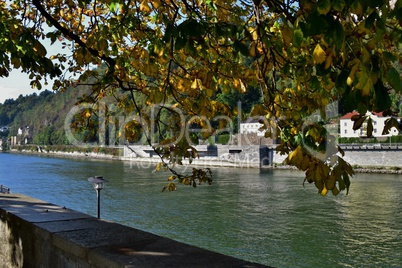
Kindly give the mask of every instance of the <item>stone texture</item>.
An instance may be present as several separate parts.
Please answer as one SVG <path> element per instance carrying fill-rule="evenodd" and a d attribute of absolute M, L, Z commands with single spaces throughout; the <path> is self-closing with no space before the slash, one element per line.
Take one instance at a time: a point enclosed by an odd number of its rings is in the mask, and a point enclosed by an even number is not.
<path fill-rule="evenodd" d="M 248 262 L 185 244 L 139 230 L 115 223 L 97 219 L 88 215 L 60 207 L 59 206 L 18 194 L 0 194 L 0 263 L 5 267 L 78 267 L 82 268 L 103 267 L 107 268 L 122 267 L 256 267 L 266 267 L 262 265 Z"/>

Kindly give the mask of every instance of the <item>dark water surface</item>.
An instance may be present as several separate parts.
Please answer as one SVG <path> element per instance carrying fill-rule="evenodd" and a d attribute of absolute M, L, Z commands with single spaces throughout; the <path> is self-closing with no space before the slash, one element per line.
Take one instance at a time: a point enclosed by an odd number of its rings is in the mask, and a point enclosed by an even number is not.
<path fill-rule="evenodd" d="M 302 188 L 303 174 L 296 171 L 221 168 L 213 169 L 215 177 L 213 185 L 194 188 L 180 185 L 177 192 L 161 192 L 169 173 L 153 172 L 154 167 L 143 167 L 136 163 L 112 161 L 69 159 L 0 153 L 0 183 L 11 188 L 12 192 L 23 194 L 96 216 L 96 193 L 86 178 L 101 174 L 109 182 L 101 194 L 101 217 L 105 219 L 239 258 L 276 267 L 402 267 L 402 175 L 359 174 L 354 177 L 349 195 L 341 194 L 337 197 L 331 195 L 324 197 L 317 194 L 313 184 Z"/>

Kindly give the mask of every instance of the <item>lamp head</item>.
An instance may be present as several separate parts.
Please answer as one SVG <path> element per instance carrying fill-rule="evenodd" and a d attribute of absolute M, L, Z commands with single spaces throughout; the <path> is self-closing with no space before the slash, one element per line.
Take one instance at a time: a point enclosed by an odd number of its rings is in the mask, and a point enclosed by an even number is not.
<path fill-rule="evenodd" d="M 104 177 L 100 176 L 94 176 L 96 177 L 92 177 L 88 178 L 88 180 L 93 186 L 95 190 L 99 190 L 103 189 L 104 185 L 107 181 L 102 178 Z"/>

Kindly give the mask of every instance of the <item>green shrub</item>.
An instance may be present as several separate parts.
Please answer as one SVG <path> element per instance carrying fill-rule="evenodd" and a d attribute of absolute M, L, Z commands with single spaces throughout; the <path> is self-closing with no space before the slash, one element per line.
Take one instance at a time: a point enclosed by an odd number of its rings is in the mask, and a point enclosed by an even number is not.
<path fill-rule="evenodd" d="M 222 144 L 224 145 L 228 143 L 230 139 L 230 134 L 220 134 L 219 136 L 218 134 L 217 142 L 218 144 Z"/>

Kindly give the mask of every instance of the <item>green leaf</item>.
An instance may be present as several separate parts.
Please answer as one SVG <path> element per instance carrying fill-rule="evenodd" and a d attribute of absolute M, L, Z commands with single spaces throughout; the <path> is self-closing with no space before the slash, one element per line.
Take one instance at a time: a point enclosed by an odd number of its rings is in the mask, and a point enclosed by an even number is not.
<path fill-rule="evenodd" d="M 397 70 L 393 67 L 392 67 L 388 70 L 387 77 L 388 83 L 392 86 L 395 91 L 400 92 L 401 92 L 402 88 L 401 79 L 400 80 L 400 75 Z"/>
<path fill-rule="evenodd" d="M 233 46 L 235 50 L 235 51 L 239 52 L 243 55 L 245 56 L 249 56 L 249 48 L 243 43 L 239 41 L 235 41 L 235 42 Z"/>
<path fill-rule="evenodd" d="M 295 47 L 301 47 L 301 45 L 303 41 L 303 33 L 301 29 L 298 29 L 294 30 L 292 38 L 292 42 Z"/>
<path fill-rule="evenodd" d="M 344 69 L 336 78 L 335 85 L 335 86 L 342 95 L 346 90 L 347 86 L 347 84 L 346 82 L 349 74 L 349 70 Z"/>
<path fill-rule="evenodd" d="M 332 190 L 333 195 L 336 196 L 338 195 L 340 191 L 339 191 L 337 187 L 335 186 Z"/>
<path fill-rule="evenodd" d="M 175 50 L 179 50 L 183 48 L 183 46 L 184 48 L 187 42 L 187 39 L 183 37 L 177 37 L 175 41 Z"/>
<path fill-rule="evenodd" d="M 389 109 L 392 103 L 391 98 L 388 92 L 388 89 L 383 85 L 382 81 L 379 80 L 374 86 L 375 93 L 374 104 L 374 109 L 378 111 L 383 111 Z"/>
<path fill-rule="evenodd" d="M 332 4 L 334 10 L 340 12 L 344 9 L 345 5 L 346 5 L 345 0 L 334 0 Z"/>
<path fill-rule="evenodd" d="M 325 16 L 313 14 L 306 19 L 306 23 L 299 23 L 301 29 L 302 29 L 304 36 L 312 36 L 324 33 L 327 29 L 329 25 L 325 17 Z"/>
<path fill-rule="evenodd" d="M 378 16 L 378 15 L 376 11 L 373 11 L 365 21 L 365 28 L 370 29 L 372 28 L 374 23 Z"/>
<path fill-rule="evenodd" d="M 334 23 L 333 32 L 333 36 L 334 40 L 333 42 L 335 45 L 336 49 L 341 50 L 345 41 L 345 33 L 343 28 L 340 22 L 339 21 L 335 21 Z"/>
<path fill-rule="evenodd" d="M 364 11 L 363 7 L 362 2 L 361 0 L 355 0 L 351 5 L 351 12 L 357 15 L 357 16 L 361 16 L 363 13 L 363 9 Z"/>
<path fill-rule="evenodd" d="M 173 23 L 168 23 L 166 27 L 165 34 L 164 33 L 163 41 L 166 42 L 170 41 L 171 36 L 172 37 L 176 38 L 178 34 L 177 29 L 174 25 Z"/>
<path fill-rule="evenodd" d="M 111 10 L 114 14 L 117 10 L 118 8 L 118 3 L 114 2 L 111 2 L 109 6 L 110 12 Z"/>
<path fill-rule="evenodd" d="M 320 82 L 317 76 L 312 76 L 308 83 L 310 89 L 315 91 L 321 89 L 322 87 Z"/>
<path fill-rule="evenodd" d="M 320 14 L 325 15 L 331 10 L 331 1 L 329 0 L 322 0 L 317 3 L 317 10 Z"/>

